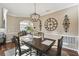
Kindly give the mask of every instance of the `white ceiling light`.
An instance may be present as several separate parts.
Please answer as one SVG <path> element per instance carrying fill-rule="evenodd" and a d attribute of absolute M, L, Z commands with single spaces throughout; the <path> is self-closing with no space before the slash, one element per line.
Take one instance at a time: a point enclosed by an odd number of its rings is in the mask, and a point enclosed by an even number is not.
<path fill-rule="evenodd" d="M 36 3 L 34 3 L 34 7 L 35 11 L 32 15 L 31 13 L 31 17 L 32 21 L 36 22 L 36 20 L 37 22 L 40 17 L 40 15 L 36 13 Z"/>

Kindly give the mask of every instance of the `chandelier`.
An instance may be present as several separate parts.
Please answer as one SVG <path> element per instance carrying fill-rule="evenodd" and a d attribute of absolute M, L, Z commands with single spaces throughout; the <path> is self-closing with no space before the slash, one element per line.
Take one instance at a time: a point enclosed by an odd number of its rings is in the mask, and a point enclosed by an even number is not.
<path fill-rule="evenodd" d="M 34 3 L 34 10 L 35 10 L 33 14 L 30 15 L 32 16 L 30 16 L 33 22 L 34 21 L 35 22 L 39 20 L 40 16 L 40 15 L 36 13 L 36 3 Z"/>

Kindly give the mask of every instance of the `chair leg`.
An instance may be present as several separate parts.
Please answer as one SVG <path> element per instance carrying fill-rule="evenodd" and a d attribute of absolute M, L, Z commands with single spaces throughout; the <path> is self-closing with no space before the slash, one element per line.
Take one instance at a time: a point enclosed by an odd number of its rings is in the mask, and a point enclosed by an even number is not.
<path fill-rule="evenodd" d="M 30 48 L 30 56 L 32 56 L 32 50 L 30 46 L 29 50 Z"/>
<path fill-rule="evenodd" d="M 39 56 L 42 56 L 42 52 L 39 52 Z"/>
<path fill-rule="evenodd" d="M 36 56 L 38 56 L 39 55 L 37 50 L 36 52 Z"/>
<path fill-rule="evenodd" d="M 38 51 L 36 53 L 37 56 L 42 56 L 42 52 Z"/>

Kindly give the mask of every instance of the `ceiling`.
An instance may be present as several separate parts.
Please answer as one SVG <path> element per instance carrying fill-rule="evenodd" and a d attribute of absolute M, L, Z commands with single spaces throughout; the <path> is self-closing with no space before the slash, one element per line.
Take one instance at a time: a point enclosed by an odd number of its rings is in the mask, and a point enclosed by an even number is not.
<path fill-rule="evenodd" d="M 8 14 L 15 16 L 23 17 L 27 17 L 31 15 L 34 11 L 34 3 L 0 3 L 0 7 L 5 8 L 7 8 L 9 10 Z M 42 16 L 42 15 L 46 15 L 46 14 L 60 10 L 71 6 L 76 5 L 76 3 L 36 3 L 36 12 Z"/>

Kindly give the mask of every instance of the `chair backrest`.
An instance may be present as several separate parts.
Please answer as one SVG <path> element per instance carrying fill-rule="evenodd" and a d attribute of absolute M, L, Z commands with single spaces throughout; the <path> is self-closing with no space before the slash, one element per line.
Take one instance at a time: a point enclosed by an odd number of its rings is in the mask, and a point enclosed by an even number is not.
<path fill-rule="evenodd" d="M 12 41 L 13 44 L 14 42 L 16 47 L 18 45 L 17 36 L 13 36 Z"/>
<path fill-rule="evenodd" d="M 18 36 L 22 36 L 27 35 L 27 32 L 26 31 L 22 31 L 18 33 Z"/>
<path fill-rule="evenodd" d="M 19 37 L 15 36 L 13 36 L 12 41 L 13 39 L 13 43 L 15 43 L 16 49 L 20 50 L 19 51 L 19 56 L 21 56 L 21 52 L 20 43 Z"/>
<path fill-rule="evenodd" d="M 42 40 L 44 40 L 44 33 L 42 32 L 34 32 L 33 37 L 38 36 L 36 37 L 41 37 Z"/>
<path fill-rule="evenodd" d="M 57 54 L 58 56 L 61 55 L 61 51 L 62 47 L 63 35 L 58 41 L 57 50 Z"/>
<path fill-rule="evenodd" d="M 6 41 L 6 35 L 2 32 L 0 32 L 0 43 L 5 43 Z"/>
<path fill-rule="evenodd" d="M 44 39 L 44 33 L 42 32 L 38 32 L 39 36 L 43 37 L 42 38 L 43 41 Z"/>

